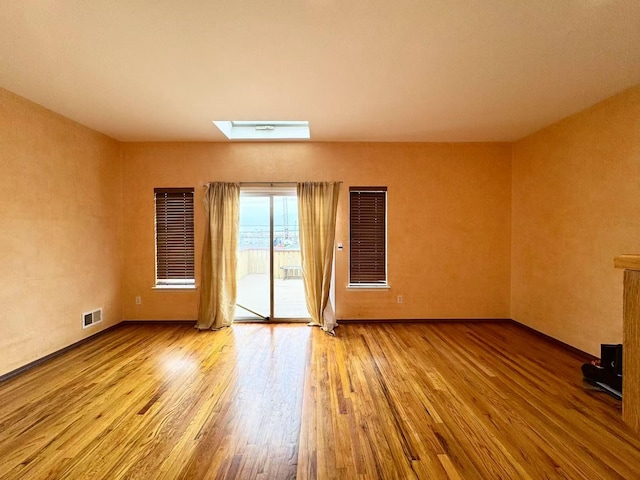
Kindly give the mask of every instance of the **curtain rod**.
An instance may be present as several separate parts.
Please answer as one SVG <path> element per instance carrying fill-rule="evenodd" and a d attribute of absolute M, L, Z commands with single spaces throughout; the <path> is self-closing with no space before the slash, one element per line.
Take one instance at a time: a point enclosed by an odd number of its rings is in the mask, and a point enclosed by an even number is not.
<path fill-rule="evenodd" d="M 296 185 L 301 182 L 297 182 L 293 181 L 295 182 L 237 182 L 241 186 L 260 186 L 264 185 L 273 186 L 296 186 Z M 210 184 L 204 184 L 203 187 L 206 187 Z M 337 183 L 341 183 L 343 182 L 339 182 Z M 215 182 L 210 182 L 213 183 Z"/>
<path fill-rule="evenodd" d="M 244 186 L 259 185 L 280 186 L 292 186 L 297 185 L 298 182 L 236 182 L 240 184 L 238 185 Z M 202 187 L 206 187 L 210 184 L 206 184 Z M 210 182 L 213 183 L 215 182 Z"/>

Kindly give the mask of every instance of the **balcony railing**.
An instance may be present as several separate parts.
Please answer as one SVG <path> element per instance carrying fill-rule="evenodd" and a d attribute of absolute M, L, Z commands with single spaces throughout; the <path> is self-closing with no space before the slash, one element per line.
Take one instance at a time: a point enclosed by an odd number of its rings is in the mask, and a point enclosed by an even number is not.
<path fill-rule="evenodd" d="M 239 251 L 238 258 L 238 278 L 240 279 L 249 274 L 269 274 L 269 248 L 244 247 Z M 301 266 L 301 257 L 300 250 L 287 248 L 274 247 L 274 278 L 279 279 L 291 278 L 293 270 L 289 269 L 287 273 L 283 267 L 297 267 Z"/>

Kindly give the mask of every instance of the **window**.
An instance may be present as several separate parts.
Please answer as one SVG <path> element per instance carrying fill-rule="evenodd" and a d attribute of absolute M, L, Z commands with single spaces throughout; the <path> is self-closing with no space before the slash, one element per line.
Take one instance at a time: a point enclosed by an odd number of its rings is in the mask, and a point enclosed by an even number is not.
<path fill-rule="evenodd" d="M 239 121 L 212 121 L 229 140 L 255 140 L 259 139 L 266 140 L 301 140 L 310 139 L 309 121 Z"/>
<path fill-rule="evenodd" d="M 194 270 L 194 188 L 156 188 L 154 190 L 155 198 L 156 262 L 156 286 L 195 286 Z"/>
<path fill-rule="evenodd" d="M 373 286 L 377 285 L 386 286 L 387 282 L 386 261 L 386 201 L 387 187 L 350 187 L 350 274 L 349 283 L 354 286 L 361 285 Z"/>

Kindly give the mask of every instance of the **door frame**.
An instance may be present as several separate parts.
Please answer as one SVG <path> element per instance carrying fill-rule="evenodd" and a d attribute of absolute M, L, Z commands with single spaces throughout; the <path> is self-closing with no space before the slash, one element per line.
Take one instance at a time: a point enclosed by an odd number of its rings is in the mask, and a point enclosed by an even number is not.
<path fill-rule="evenodd" d="M 260 320 L 253 318 L 234 317 L 234 321 L 244 322 L 275 323 L 306 323 L 310 321 L 310 316 L 305 317 L 279 318 L 275 318 L 275 290 L 274 286 L 275 280 L 274 233 L 274 197 L 291 196 L 297 198 L 296 183 L 253 183 L 249 184 L 241 184 L 240 189 L 240 203 L 243 196 L 260 197 L 269 197 L 269 312 L 267 317 Z"/>

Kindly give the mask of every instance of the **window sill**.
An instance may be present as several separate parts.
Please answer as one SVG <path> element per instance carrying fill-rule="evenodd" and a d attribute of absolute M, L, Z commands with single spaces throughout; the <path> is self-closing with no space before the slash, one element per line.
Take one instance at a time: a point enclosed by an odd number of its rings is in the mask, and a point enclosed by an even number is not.
<path fill-rule="evenodd" d="M 347 286 L 347 290 L 385 290 L 390 289 L 390 286 L 387 284 L 350 284 Z"/>
<path fill-rule="evenodd" d="M 157 285 L 150 288 L 153 290 L 170 291 L 172 290 L 179 291 L 194 291 L 198 288 L 194 285 Z"/>

